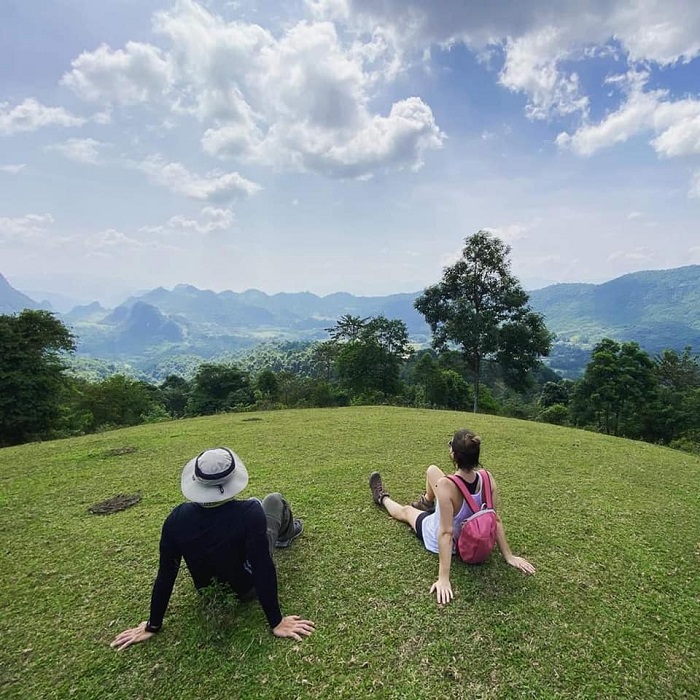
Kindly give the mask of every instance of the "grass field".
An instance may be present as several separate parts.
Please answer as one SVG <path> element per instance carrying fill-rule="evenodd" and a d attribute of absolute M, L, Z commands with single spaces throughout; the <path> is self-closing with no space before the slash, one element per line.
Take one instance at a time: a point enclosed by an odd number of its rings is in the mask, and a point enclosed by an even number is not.
<path fill-rule="evenodd" d="M 78 438 L 0 450 L 0 592 L 1 598 L 0 693 L 3 698 L 265 699 L 280 698 L 688 698 L 700 696 L 700 459 L 667 449 L 554 426 L 452 412 L 362 407 L 226 415 L 145 426 Z M 301 643 L 273 638 L 257 603 L 239 604 L 223 596 L 198 596 L 183 565 L 161 635 L 119 654 L 108 647 L 116 633 L 147 618 L 161 523 L 180 497 L 179 474 L 185 462 L 205 447 L 229 445 L 245 460 L 252 478 L 244 496 L 282 490 L 306 525 L 304 536 L 276 556 L 283 614 L 300 614 L 317 622 L 317 633 Z M 425 466 L 432 463 L 448 468 L 448 441 L 454 429 L 465 426 L 477 429 L 483 440 L 482 460 L 498 480 L 502 515 L 511 548 L 538 567 L 530 578 L 507 566 L 498 552 L 479 568 L 453 563 L 454 602 L 441 609 L 427 593 L 437 574 L 437 557 L 424 551 L 412 533 L 372 504 L 367 486 L 368 472 L 379 468 L 393 497 L 404 502 L 420 494 Z M 128 510 L 108 516 L 90 515 L 87 506 L 119 493 L 141 493 L 142 502 Z M 111 454 L 123 447 L 137 448 L 132 454 Z"/>

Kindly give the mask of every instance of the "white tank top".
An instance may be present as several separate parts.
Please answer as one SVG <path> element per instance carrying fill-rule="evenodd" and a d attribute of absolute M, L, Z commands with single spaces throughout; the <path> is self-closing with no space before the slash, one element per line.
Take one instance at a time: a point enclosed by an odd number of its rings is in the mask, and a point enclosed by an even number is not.
<path fill-rule="evenodd" d="M 434 553 L 439 553 L 438 542 L 438 535 L 440 519 L 439 501 L 436 501 L 436 509 L 434 512 L 423 519 L 421 531 L 425 548 Z M 462 504 L 458 512 L 453 519 L 453 533 L 457 534 L 463 521 L 473 514 L 466 501 L 462 498 Z M 472 497 L 480 509 L 482 503 L 482 493 L 483 481 L 480 474 L 477 477 L 480 482 L 477 491 Z M 453 554 L 456 550 L 454 540 L 453 542 Z"/>

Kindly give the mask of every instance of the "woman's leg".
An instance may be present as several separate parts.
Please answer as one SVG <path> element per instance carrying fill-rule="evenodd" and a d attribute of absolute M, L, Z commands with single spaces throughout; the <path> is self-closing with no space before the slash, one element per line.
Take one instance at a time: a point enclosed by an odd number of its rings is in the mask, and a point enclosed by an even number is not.
<path fill-rule="evenodd" d="M 425 497 L 427 501 L 434 503 L 437 483 L 440 479 L 446 475 L 444 473 L 440 468 L 435 465 L 430 465 L 426 472 L 426 480 Z"/>
<path fill-rule="evenodd" d="M 393 500 L 389 496 L 385 496 L 382 500 L 382 504 L 391 517 L 401 522 L 405 522 L 415 531 L 416 520 L 423 512 L 410 505 L 401 505 Z"/>

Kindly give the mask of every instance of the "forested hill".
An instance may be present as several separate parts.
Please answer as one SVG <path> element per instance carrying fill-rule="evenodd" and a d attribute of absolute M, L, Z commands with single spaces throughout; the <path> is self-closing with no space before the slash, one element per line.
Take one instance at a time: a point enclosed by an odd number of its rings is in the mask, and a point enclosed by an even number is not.
<path fill-rule="evenodd" d="M 557 284 L 529 293 L 532 307 L 544 315 L 548 328 L 556 333 L 559 341 L 568 341 L 576 345 L 589 345 L 606 336 L 625 341 L 636 340 L 648 351 L 655 352 L 667 347 L 682 348 L 687 345 L 700 348 L 700 264 L 675 269 L 632 273 L 599 285 L 587 284 Z"/>

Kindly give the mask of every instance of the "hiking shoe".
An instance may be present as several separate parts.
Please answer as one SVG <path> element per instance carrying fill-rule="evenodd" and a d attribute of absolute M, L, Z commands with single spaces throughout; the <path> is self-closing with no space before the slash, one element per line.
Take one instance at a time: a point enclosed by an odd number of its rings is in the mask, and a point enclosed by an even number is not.
<path fill-rule="evenodd" d="M 384 497 L 389 497 L 389 493 L 384 488 L 380 474 L 376 471 L 371 473 L 369 480 L 369 486 L 371 490 L 373 499 L 376 505 L 382 506 Z"/>
<path fill-rule="evenodd" d="M 296 538 L 301 535 L 304 529 L 303 520 L 294 517 L 293 522 L 293 531 L 291 536 L 286 539 L 279 539 L 275 544 L 275 548 L 285 548 L 289 547 Z"/>
<path fill-rule="evenodd" d="M 430 501 L 427 499 L 425 494 L 422 494 L 419 499 L 411 503 L 411 506 L 421 511 L 428 512 L 435 512 L 435 501 Z"/>

